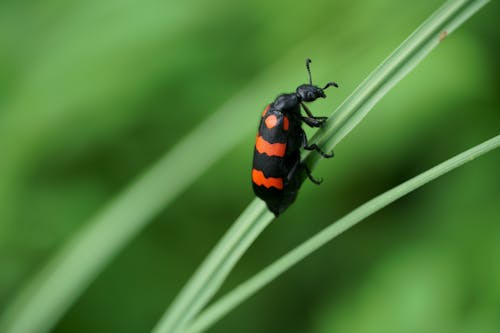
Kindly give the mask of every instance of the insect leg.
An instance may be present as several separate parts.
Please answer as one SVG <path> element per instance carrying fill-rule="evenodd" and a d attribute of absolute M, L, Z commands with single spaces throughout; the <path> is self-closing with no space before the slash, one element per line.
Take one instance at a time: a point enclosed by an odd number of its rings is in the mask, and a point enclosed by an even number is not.
<path fill-rule="evenodd" d="M 302 107 L 309 117 L 310 118 L 316 119 L 322 122 L 326 121 L 329 118 L 327 117 L 320 116 L 318 117 L 314 116 L 308 107 L 302 102 L 300 103 Z"/>
<path fill-rule="evenodd" d="M 322 180 L 324 179 L 320 178 L 319 179 L 312 176 L 312 172 L 311 171 L 308 167 L 307 165 L 302 163 L 301 165 L 304 170 L 305 171 L 307 176 L 314 184 L 319 185 L 324 181 Z"/>
<path fill-rule="evenodd" d="M 311 170 L 308 168 L 306 164 L 300 162 L 300 160 L 297 160 L 297 162 L 292 168 L 287 176 L 287 180 L 293 190 L 294 191 L 300 187 L 300 176 L 301 172 L 305 172 L 307 176 L 313 183 L 318 185 L 322 183 L 323 179 L 321 178 L 318 179 L 312 176 Z"/>
<path fill-rule="evenodd" d="M 334 155 L 333 151 L 330 153 L 326 153 L 320 149 L 320 147 L 316 144 L 309 145 L 308 143 L 307 136 L 306 136 L 304 131 L 303 130 L 301 134 L 302 138 L 302 145 L 305 150 L 313 151 L 313 150 L 318 152 L 319 154 L 325 158 L 329 158 L 334 157 Z"/>
<path fill-rule="evenodd" d="M 318 152 L 322 157 L 326 158 L 330 158 L 334 157 L 334 155 L 333 151 L 330 153 L 326 153 L 321 150 L 316 144 L 313 144 L 309 146 L 304 146 L 304 149 L 307 150 L 313 151 L 314 150 Z"/>
<path fill-rule="evenodd" d="M 326 119 L 319 119 L 307 117 L 301 117 L 301 120 L 305 123 L 310 127 L 321 127 Z"/>

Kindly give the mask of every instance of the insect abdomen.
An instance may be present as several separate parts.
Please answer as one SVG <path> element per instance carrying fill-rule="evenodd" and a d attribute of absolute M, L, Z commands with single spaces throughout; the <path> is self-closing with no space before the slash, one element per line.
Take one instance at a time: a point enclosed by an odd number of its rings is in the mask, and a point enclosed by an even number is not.
<path fill-rule="evenodd" d="M 284 158 L 287 153 L 287 144 L 289 124 L 288 118 L 280 112 L 275 110 L 269 110 L 269 105 L 264 111 L 260 124 L 258 133 L 256 139 L 252 172 L 252 181 L 255 194 L 267 203 L 270 209 L 277 215 L 282 211 L 277 208 L 282 200 L 286 190 L 286 178 L 288 171 L 285 165 Z"/>

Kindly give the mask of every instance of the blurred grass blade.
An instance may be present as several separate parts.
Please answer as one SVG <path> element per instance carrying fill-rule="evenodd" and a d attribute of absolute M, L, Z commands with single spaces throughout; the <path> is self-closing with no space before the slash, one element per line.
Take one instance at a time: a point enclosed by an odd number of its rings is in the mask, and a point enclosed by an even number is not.
<path fill-rule="evenodd" d="M 500 135 L 491 139 L 468 150 L 385 192 L 362 205 L 335 222 L 277 260 L 266 268 L 235 288 L 200 314 L 188 329 L 188 333 L 196 333 L 204 331 L 245 300 L 264 287 L 290 268 L 337 236 L 386 206 L 429 182 L 500 146 Z"/>
<path fill-rule="evenodd" d="M 74 235 L 43 270 L 21 293 L 8 307 L 0 319 L 0 333 L 38 333 L 50 331 L 71 305 L 91 282 L 126 244 L 132 239 L 163 209 L 208 168 L 230 149 L 246 134 L 245 130 L 232 126 L 225 126 L 226 123 L 238 123 L 240 115 L 232 111 L 249 97 L 245 90 L 240 96 L 231 100 L 218 111 L 202 123 L 153 166 L 132 183 L 79 231 Z M 199 149 L 200 142 L 211 149 Z M 186 159 L 185 152 L 197 152 Z M 226 140 L 229 136 L 234 140 Z"/>
<path fill-rule="evenodd" d="M 311 140 L 311 142 L 320 142 L 329 151 L 356 126 L 381 98 L 398 82 L 409 72 L 447 35 L 486 4 L 489 0 L 482 0 L 460 1 L 455 0 L 447 2 L 431 16 L 392 53 L 386 60 L 369 75 L 353 93 L 349 96 Z M 182 332 L 187 328 L 188 324 L 209 301 L 217 291 L 243 252 L 235 255 L 228 253 L 218 253 L 224 250 L 230 251 L 241 250 L 241 247 L 233 247 L 233 243 L 229 244 L 229 238 L 224 236 L 185 286 L 153 329 L 153 333 L 171 333 Z M 261 232 L 264 228 L 259 218 L 264 214 L 266 209 L 264 205 L 255 206 L 255 200 L 242 214 L 249 214 L 248 210 L 254 209 L 259 211 L 252 214 L 257 218 L 253 221 L 248 220 L 243 227 L 247 230 L 251 230 L 251 225 L 259 223 Z M 312 167 L 321 159 L 319 154 L 304 153 L 306 163 Z M 253 242 L 245 238 L 247 248 Z M 244 233 L 240 233 L 241 239 L 236 242 L 242 242 Z M 254 240 L 259 233 L 253 233 Z M 211 259 L 219 257 L 219 261 Z M 228 262 L 232 262 L 230 268 Z"/>

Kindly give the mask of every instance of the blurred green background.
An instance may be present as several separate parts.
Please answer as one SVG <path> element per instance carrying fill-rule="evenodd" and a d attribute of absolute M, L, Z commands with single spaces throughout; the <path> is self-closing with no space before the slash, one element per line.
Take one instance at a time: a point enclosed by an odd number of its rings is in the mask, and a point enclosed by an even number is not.
<path fill-rule="evenodd" d="M 128 184 L 225 103 L 233 98 L 242 99 L 241 108 L 233 110 L 241 121 L 214 125 L 214 134 L 228 126 L 242 133 L 234 139 L 234 148 L 212 166 L 169 206 L 108 266 L 60 322 L 53 332 L 145 332 L 151 329 L 174 296 L 220 236 L 253 198 L 249 178 L 255 131 L 262 108 L 279 93 L 291 91 L 307 79 L 303 59 L 312 58 L 313 79 L 319 84 L 335 79 L 342 87 L 328 92 L 329 97 L 310 106 L 315 114 L 327 115 L 442 2 L 434 0 L 407 2 L 392 0 L 362 1 L 188 1 L 128 0 L 122 1 L 72 0 L 24 1 L 2 0 L 0 10 L 0 311 L 73 233 Z M 500 332 L 500 154 L 494 151 L 397 202 L 345 234 L 271 284 L 212 328 L 210 332 Z M 500 31 L 498 27 L 500 4 L 495 0 L 457 30 L 377 105 L 365 120 L 336 149 L 336 159 L 323 161 L 314 173 L 326 179 L 320 188 L 306 182 L 296 203 L 264 232 L 234 271 L 223 289 L 228 290 L 308 237 L 367 200 L 447 158 L 500 133 Z M 197 151 L 186 151 L 186 161 Z M 211 150 L 200 141 L 199 150 Z"/>

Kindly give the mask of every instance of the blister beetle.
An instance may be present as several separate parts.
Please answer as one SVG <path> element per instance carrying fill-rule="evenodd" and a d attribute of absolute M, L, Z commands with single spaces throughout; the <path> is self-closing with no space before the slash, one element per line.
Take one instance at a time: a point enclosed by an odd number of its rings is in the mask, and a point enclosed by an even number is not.
<path fill-rule="evenodd" d="M 324 90 L 331 86 L 338 87 L 337 83 L 329 81 L 323 88 L 313 85 L 310 67 L 311 60 L 306 58 L 306 67 L 309 77 L 309 84 L 300 85 L 294 93 L 285 93 L 280 95 L 271 103 L 266 106 L 262 114 L 255 145 L 252 172 L 252 178 L 253 190 L 258 197 L 265 201 L 269 209 L 277 216 L 284 212 L 295 200 L 302 182 L 304 172 L 312 182 L 319 184 L 322 180 L 315 179 L 306 165 L 300 160 L 300 148 L 316 151 L 326 158 L 333 157 L 333 153 L 325 153 L 315 144 L 309 145 L 306 135 L 302 127 L 302 122 L 311 127 L 321 127 L 328 117 L 315 117 L 304 103 L 311 102 L 317 99 L 326 97 Z M 301 116 L 301 108 L 306 112 L 307 116 Z"/>

